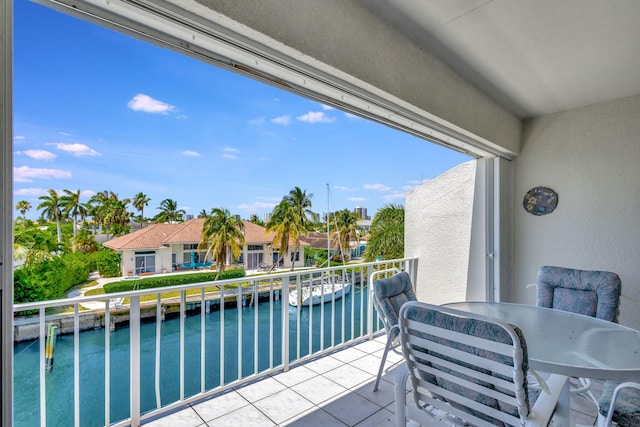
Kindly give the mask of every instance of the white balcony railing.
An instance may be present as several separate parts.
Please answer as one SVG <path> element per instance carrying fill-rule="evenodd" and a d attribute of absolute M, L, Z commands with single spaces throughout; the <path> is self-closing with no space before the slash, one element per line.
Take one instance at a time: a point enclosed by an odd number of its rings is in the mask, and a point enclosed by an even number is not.
<path fill-rule="evenodd" d="M 374 270 L 397 267 L 410 273 L 415 283 L 417 259 L 413 258 L 319 269 L 304 270 L 230 280 L 16 305 L 13 313 L 36 312 L 33 316 L 16 318 L 14 325 L 15 344 L 14 375 L 14 417 L 16 426 L 47 425 L 127 425 L 138 426 L 143 420 L 161 415 L 182 405 L 279 371 L 287 371 L 290 366 L 364 338 L 371 338 L 382 326 L 374 317 L 367 279 Z M 336 277 L 347 278 L 351 292 L 342 298 L 333 298 L 317 305 L 293 306 L 289 305 L 290 291 L 296 289 L 299 295 L 311 281 L 323 278 L 331 283 Z M 53 352 L 47 344 L 47 331 L 53 323 L 59 332 Z M 46 364 L 53 362 L 53 369 L 49 371 Z M 67 313 L 52 313 L 67 308 Z"/>

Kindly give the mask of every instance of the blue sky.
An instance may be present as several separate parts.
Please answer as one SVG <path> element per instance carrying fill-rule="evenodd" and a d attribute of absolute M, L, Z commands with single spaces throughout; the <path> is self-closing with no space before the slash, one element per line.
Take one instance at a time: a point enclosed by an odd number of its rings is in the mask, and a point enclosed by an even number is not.
<path fill-rule="evenodd" d="M 120 198 L 131 198 L 140 191 L 152 198 L 144 216 L 154 216 L 162 199 L 172 198 L 188 213 L 196 215 L 202 210 L 220 206 L 246 218 L 255 213 L 261 218 L 295 185 L 313 194 L 313 211 L 327 211 L 326 183 L 331 187 L 331 210 L 364 206 L 371 216 L 386 203 L 403 204 L 406 191 L 471 158 L 417 138 L 181 55 L 23 0 L 15 0 L 14 83 L 14 202 L 27 199 L 33 206 L 27 217 L 36 218 L 37 198 L 49 189 L 81 190 L 84 201 L 100 190 L 116 191 Z"/>

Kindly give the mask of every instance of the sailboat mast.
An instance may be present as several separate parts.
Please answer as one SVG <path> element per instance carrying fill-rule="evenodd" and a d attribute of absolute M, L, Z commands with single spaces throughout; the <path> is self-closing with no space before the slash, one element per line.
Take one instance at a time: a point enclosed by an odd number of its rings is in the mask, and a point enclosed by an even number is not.
<path fill-rule="evenodd" d="M 330 188 L 328 183 L 326 184 L 327 188 L 327 241 L 327 251 L 328 249 L 327 256 L 327 267 L 330 267 L 330 261 L 331 257 L 330 250 Z"/>

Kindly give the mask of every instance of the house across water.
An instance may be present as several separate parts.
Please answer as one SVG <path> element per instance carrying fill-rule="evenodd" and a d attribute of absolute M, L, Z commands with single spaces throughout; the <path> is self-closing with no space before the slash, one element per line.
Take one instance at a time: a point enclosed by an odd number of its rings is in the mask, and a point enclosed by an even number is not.
<path fill-rule="evenodd" d="M 121 256 L 122 275 L 152 273 L 160 273 L 184 269 L 215 268 L 216 262 L 209 257 L 205 258 L 207 248 L 199 248 L 205 218 L 197 218 L 181 223 L 169 223 L 155 224 L 137 231 L 107 241 L 103 245 L 118 252 Z M 265 264 L 275 264 L 279 257 L 279 248 L 273 247 L 274 233 L 267 232 L 266 228 L 248 221 L 243 221 L 243 232 L 245 239 L 245 244 L 238 259 L 227 259 L 225 264 L 235 264 L 247 270 L 254 270 Z M 294 242 L 291 238 L 288 251 L 281 261 L 281 267 L 290 267 L 293 262 L 298 263 L 303 259 L 304 248 L 309 243 L 301 242 L 297 251 Z"/>

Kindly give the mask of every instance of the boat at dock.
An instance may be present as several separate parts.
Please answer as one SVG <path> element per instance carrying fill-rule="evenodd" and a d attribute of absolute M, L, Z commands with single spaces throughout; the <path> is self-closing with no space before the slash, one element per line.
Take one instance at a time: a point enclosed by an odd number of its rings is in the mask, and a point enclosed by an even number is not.
<path fill-rule="evenodd" d="M 303 283 L 300 289 L 295 288 L 289 291 L 289 304 L 293 306 L 307 306 L 330 302 L 341 298 L 351 291 L 351 283 L 347 280 L 338 277 L 326 279 L 313 279 Z"/>

